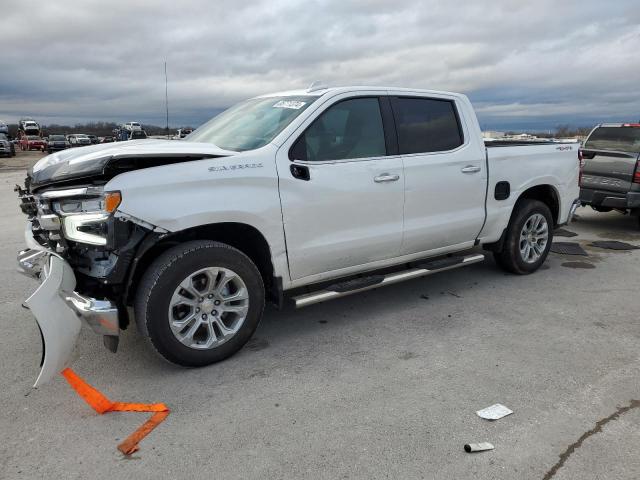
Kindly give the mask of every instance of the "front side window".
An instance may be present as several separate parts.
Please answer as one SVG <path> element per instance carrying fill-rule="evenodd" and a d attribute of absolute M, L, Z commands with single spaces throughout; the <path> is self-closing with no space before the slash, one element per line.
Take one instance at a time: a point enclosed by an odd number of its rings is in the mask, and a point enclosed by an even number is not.
<path fill-rule="evenodd" d="M 463 137 L 453 101 L 422 98 L 400 98 L 393 99 L 393 108 L 396 122 L 400 154 L 423 153 L 452 150 L 463 144 Z"/>
<path fill-rule="evenodd" d="M 340 102 L 330 107 L 317 118 L 298 139 L 292 148 L 290 154 L 291 159 L 314 161 L 339 160 L 386 156 L 386 150 L 383 124 L 378 98 L 357 98 Z"/>
<path fill-rule="evenodd" d="M 259 148 L 268 144 L 288 125 L 312 103 L 316 100 L 317 96 L 283 96 L 251 99 L 241 103 L 225 111 L 200 127 L 184 139 L 183 141 L 212 143 L 223 149 L 234 151 L 245 151 Z"/>

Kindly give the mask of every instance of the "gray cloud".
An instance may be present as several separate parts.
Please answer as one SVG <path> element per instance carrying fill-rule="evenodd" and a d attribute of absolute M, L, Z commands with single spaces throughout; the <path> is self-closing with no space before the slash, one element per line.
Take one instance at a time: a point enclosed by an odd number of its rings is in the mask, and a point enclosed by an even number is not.
<path fill-rule="evenodd" d="M 222 0 L 100 2 L 96 0 L 45 2 L 22 0 L 19 8 L 5 10 L 0 18 L 0 38 L 4 46 L 0 55 L 0 118 L 12 122 L 24 115 L 33 115 L 44 123 L 95 120 L 138 120 L 160 124 L 164 123 L 164 59 L 168 62 L 170 105 L 174 124 L 199 123 L 236 101 L 264 92 L 303 87 L 318 79 L 334 85 L 349 84 L 397 85 L 460 91 L 469 94 L 477 107 L 483 127 L 536 126 L 547 128 L 561 122 L 583 125 L 607 119 L 638 120 L 640 116 L 640 63 L 636 50 L 640 42 L 640 10 L 634 0 L 610 2 L 541 0 L 536 2 L 494 0 L 489 2 L 395 1 L 266 1 L 247 3 Z"/>

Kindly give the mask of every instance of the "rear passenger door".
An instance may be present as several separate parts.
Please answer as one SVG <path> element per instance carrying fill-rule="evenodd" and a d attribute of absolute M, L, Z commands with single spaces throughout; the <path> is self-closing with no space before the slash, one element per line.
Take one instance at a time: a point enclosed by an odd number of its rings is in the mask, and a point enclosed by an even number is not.
<path fill-rule="evenodd" d="M 486 186 L 487 178 L 485 152 L 477 143 L 470 141 L 470 135 L 455 99 L 417 96 L 392 96 L 391 100 L 397 132 L 399 153 L 403 158 L 405 181 L 404 235 L 400 254 L 409 254 L 437 250 L 445 251 L 465 248 L 472 246 L 484 223 Z"/>

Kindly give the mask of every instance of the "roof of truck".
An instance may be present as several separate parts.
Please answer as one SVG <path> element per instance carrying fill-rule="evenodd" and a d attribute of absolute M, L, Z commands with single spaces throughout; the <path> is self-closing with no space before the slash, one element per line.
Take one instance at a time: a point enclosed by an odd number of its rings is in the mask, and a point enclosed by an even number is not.
<path fill-rule="evenodd" d="M 461 96 L 461 93 L 413 88 L 405 88 L 389 86 L 338 86 L 334 87 L 313 87 L 306 89 L 290 90 L 260 95 L 254 98 L 264 98 L 278 96 L 321 96 L 330 93 L 336 94 L 345 93 L 349 93 L 361 91 L 388 91 L 425 94 L 453 96 Z"/>

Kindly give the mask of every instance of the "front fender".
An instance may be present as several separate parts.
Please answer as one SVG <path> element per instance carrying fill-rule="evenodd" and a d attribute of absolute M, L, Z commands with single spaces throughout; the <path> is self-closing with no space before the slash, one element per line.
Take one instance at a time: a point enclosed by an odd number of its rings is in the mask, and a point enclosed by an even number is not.
<path fill-rule="evenodd" d="M 277 173 L 274 158 L 275 147 L 267 146 L 260 150 L 223 158 L 198 160 L 184 164 L 167 165 L 123 173 L 114 178 L 105 186 L 105 190 L 119 190 L 123 196 L 118 210 L 169 232 L 178 232 L 201 226 L 219 223 L 239 223 L 253 227 L 263 235 L 269 245 L 276 276 L 288 277 Z"/>

